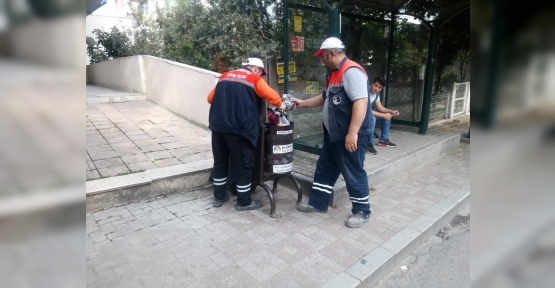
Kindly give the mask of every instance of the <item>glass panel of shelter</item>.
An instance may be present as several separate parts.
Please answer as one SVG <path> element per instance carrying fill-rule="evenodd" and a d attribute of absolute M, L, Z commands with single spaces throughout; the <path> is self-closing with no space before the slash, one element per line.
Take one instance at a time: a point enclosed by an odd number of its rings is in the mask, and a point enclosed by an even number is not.
<path fill-rule="evenodd" d="M 393 37 L 393 53 L 391 69 L 390 92 L 386 100 L 386 88 L 381 94 L 381 102 L 389 107 L 401 111 L 401 119 L 412 121 L 420 121 L 423 81 L 429 37 L 429 29 L 417 21 L 396 16 L 395 31 Z M 319 58 L 313 56 L 324 39 L 328 37 L 328 15 L 323 11 L 316 11 L 289 7 L 289 40 L 286 46 L 289 52 L 289 77 L 288 92 L 298 98 L 307 99 L 319 94 L 323 91 L 326 71 Z M 363 66 L 371 82 L 375 76 L 387 77 L 391 25 L 390 16 L 384 16 L 382 21 L 373 21 L 363 16 L 346 13 L 341 18 L 341 38 L 346 44 L 347 56 Z M 317 108 L 301 109 L 291 112 L 289 118 L 295 122 L 295 144 L 320 149 L 323 137 L 322 122 L 322 107 Z M 284 93 L 283 59 L 278 60 L 277 72 L 278 76 L 278 92 Z M 318 150 L 308 149 L 313 153 Z"/>

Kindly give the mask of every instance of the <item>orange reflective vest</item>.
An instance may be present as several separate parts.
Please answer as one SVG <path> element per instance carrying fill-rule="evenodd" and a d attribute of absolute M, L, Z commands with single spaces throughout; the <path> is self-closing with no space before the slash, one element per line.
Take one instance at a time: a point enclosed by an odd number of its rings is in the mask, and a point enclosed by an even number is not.
<path fill-rule="evenodd" d="M 343 75 L 348 69 L 357 68 L 363 71 L 366 76 L 366 73 L 363 67 L 345 57 L 345 59 L 339 64 L 337 69 L 331 72 L 324 84 L 326 88 L 326 93 L 324 93 L 324 99 L 329 96 L 328 103 L 328 114 L 330 142 L 335 143 L 340 141 L 344 141 L 348 132 L 352 115 L 352 102 L 347 95 L 343 85 Z M 364 120 L 362 123 L 358 133 L 360 135 L 366 135 L 371 133 L 371 124 L 373 118 L 371 112 L 371 103 L 369 102 Z M 368 95 L 370 95 L 370 87 L 367 78 L 367 85 Z"/>

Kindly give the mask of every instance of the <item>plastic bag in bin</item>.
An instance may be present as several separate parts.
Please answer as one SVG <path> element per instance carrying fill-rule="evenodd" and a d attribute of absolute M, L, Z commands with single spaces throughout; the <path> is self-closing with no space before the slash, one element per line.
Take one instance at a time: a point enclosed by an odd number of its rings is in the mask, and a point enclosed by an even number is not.
<path fill-rule="evenodd" d="M 280 124 L 277 125 L 280 126 L 286 126 L 290 125 L 290 124 L 289 120 L 285 117 L 285 113 L 284 115 L 280 116 Z"/>
<path fill-rule="evenodd" d="M 268 108 L 267 114 L 269 122 L 271 123 L 278 126 L 283 126 L 290 125 L 290 124 L 289 120 L 285 117 L 286 113 L 282 110 L 275 107 L 273 108 Z"/>
<path fill-rule="evenodd" d="M 267 111 L 267 116 L 270 123 L 274 125 L 278 125 L 280 122 L 280 118 L 275 112 L 272 108 L 268 108 Z"/>

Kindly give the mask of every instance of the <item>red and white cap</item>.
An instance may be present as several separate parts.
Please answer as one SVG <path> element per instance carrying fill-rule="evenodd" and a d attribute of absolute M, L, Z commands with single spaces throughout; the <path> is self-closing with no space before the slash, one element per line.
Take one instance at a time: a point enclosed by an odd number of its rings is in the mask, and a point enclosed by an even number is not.
<path fill-rule="evenodd" d="M 319 50 L 313 55 L 316 56 L 320 56 L 323 52 L 323 51 L 327 49 L 331 49 L 338 48 L 345 49 L 345 46 L 343 42 L 339 39 L 335 37 L 329 37 L 323 42 L 322 43 Z"/>
<path fill-rule="evenodd" d="M 262 72 L 262 76 L 267 75 L 266 71 L 264 67 L 263 61 L 261 59 L 257 58 L 248 58 L 245 63 L 242 63 L 242 66 L 250 66 L 248 65 L 256 66 L 262 68 L 263 74 Z"/>

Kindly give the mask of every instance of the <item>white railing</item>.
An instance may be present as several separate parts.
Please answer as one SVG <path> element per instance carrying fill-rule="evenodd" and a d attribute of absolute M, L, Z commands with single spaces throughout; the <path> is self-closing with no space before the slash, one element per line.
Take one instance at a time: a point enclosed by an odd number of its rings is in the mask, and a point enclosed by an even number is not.
<path fill-rule="evenodd" d="M 449 113 L 447 119 L 452 119 L 457 116 L 464 115 L 470 115 L 470 82 L 465 82 L 463 83 L 454 83 L 452 93 L 450 98 Z"/>
<path fill-rule="evenodd" d="M 433 95 L 432 97 L 430 115 L 430 125 L 437 125 L 446 122 L 451 121 L 455 118 L 464 115 L 470 115 L 470 82 L 465 82 L 463 83 L 454 83 L 452 91 L 447 93 Z"/>

